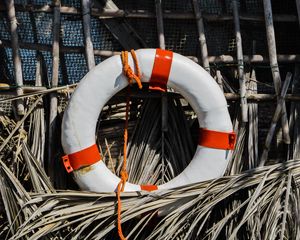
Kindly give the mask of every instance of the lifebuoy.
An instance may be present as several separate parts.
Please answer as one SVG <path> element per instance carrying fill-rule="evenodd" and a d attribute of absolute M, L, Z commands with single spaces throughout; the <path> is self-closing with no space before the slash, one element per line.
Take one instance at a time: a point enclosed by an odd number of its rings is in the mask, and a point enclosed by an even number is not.
<path fill-rule="evenodd" d="M 135 51 L 142 75 L 142 82 L 150 82 L 151 87 L 165 89 L 167 85 L 179 92 L 190 104 L 197 115 L 200 127 L 199 142 L 196 152 L 191 162 L 182 173 L 167 183 L 157 186 L 142 186 L 130 183 L 126 183 L 124 191 L 136 191 L 174 188 L 184 185 L 220 177 L 224 174 L 228 161 L 228 157 L 235 144 L 235 139 L 225 97 L 213 78 L 200 66 L 182 55 L 159 49 L 142 49 Z M 129 84 L 122 71 L 122 63 L 119 56 L 113 56 L 104 61 L 91 70 L 80 82 L 70 100 L 62 121 L 62 146 L 66 154 L 63 158 L 67 172 L 74 172 L 74 177 L 81 189 L 98 192 L 115 192 L 120 179 L 109 170 L 101 160 L 101 156 L 95 143 L 95 134 L 97 121 L 101 110 L 109 99 Z M 129 64 L 134 70 L 133 61 L 129 56 Z"/>

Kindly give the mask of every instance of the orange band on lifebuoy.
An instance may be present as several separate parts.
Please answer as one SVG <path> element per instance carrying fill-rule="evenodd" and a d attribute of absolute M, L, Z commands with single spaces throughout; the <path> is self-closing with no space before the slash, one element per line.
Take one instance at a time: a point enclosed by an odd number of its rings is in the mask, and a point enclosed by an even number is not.
<path fill-rule="evenodd" d="M 165 50 L 160 49 L 156 49 L 156 53 L 153 67 L 151 77 L 149 83 L 149 89 L 153 90 L 157 90 L 165 92 L 167 89 L 167 84 L 169 77 L 173 56 L 173 52 Z"/>
<path fill-rule="evenodd" d="M 220 132 L 201 128 L 199 130 L 199 138 L 198 145 L 199 145 L 210 148 L 222 149 L 229 150 L 233 150 L 236 142 L 236 134 L 233 132 L 227 133 L 229 132 Z"/>
<path fill-rule="evenodd" d="M 141 189 L 142 190 L 147 191 L 151 192 L 149 191 L 154 191 L 158 189 L 159 188 L 155 185 L 140 185 Z"/>
<path fill-rule="evenodd" d="M 82 150 L 62 157 L 64 165 L 68 173 L 69 173 L 82 167 L 91 165 L 101 160 L 101 156 L 99 152 L 98 148 L 96 144 Z"/>

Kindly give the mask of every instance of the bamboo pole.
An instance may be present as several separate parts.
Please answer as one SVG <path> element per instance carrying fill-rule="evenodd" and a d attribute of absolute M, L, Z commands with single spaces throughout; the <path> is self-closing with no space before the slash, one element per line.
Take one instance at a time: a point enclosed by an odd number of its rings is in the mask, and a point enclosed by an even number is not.
<path fill-rule="evenodd" d="M 248 138 L 248 147 L 249 169 L 256 168 L 259 162 L 258 145 L 259 142 L 258 137 L 258 104 L 253 102 L 248 104 L 248 118 L 249 116 L 248 127 L 249 131 Z M 247 88 L 249 89 L 248 94 L 251 93 L 257 94 L 257 88 L 256 71 L 254 67 L 251 67 L 251 69 L 248 75 L 249 75 L 248 79 L 248 84 Z M 256 54 L 256 42 L 254 39 L 252 42 L 252 54 Z"/>
<path fill-rule="evenodd" d="M 300 28 L 300 0 L 296 0 L 297 11 L 298 15 L 299 26 Z"/>
<path fill-rule="evenodd" d="M 57 121 L 57 116 L 58 102 L 57 95 L 54 91 L 54 93 L 50 94 L 50 106 L 49 129 L 48 152 L 48 174 L 52 182 L 54 179 L 54 155 L 55 141 L 55 136 Z M 52 66 L 52 87 L 58 87 L 59 61 L 59 46 L 60 24 L 60 4 L 61 6 L 60 0 L 53 0 L 54 7 L 53 24 L 53 42 L 52 55 L 53 59 Z"/>
<path fill-rule="evenodd" d="M 91 1 L 89 0 L 82 0 L 82 8 L 83 22 L 83 26 L 85 41 L 85 53 L 87 62 L 88 70 L 92 69 L 95 65 L 95 61 L 94 54 L 93 45 L 91 39 L 91 29 L 90 25 L 91 21 L 90 13 L 91 5 Z"/>
<path fill-rule="evenodd" d="M 246 88 L 244 72 L 243 49 L 242 51 L 242 41 L 240 29 L 240 25 L 238 8 L 238 4 L 236 0 L 232 1 L 234 20 L 235 30 L 236 40 L 237 52 L 238 68 L 238 72 L 240 91 L 240 97 L 241 110 L 242 122 L 247 122 L 248 120 L 248 109 L 246 95 Z"/>
<path fill-rule="evenodd" d="M 77 84 L 72 84 L 70 85 L 62 86 L 55 88 L 47 89 L 43 87 L 34 87 L 24 88 L 28 90 L 28 92 L 20 96 L 15 96 L 7 98 L 0 99 L 0 103 L 8 102 L 35 96 L 49 94 L 55 92 L 65 92 L 72 93 Z M 265 102 L 272 101 L 276 100 L 277 96 L 276 94 L 260 94 L 248 93 L 247 100 L 252 102 Z M 142 92 L 132 92 L 131 95 L 132 98 L 161 98 L 161 93 L 157 92 L 150 92 L 146 94 Z M 300 102 L 300 94 L 287 94 L 283 100 L 293 102 Z M 229 101 L 237 101 L 240 99 L 240 95 L 236 93 L 224 93 L 225 98 Z M 180 94 L 171 92 L 167 94 L 171 98 L 184 98 Z M 117 93 L 115 97 L 119 97 L 123 98 L 127 95 L 122 92 Z"/>
<path fill-rule="evenodd" d="M 222 91 L 223 92 L 224 92 L 223 85 L 223 78 L 220 70 L 218 68 L 216 71 L 216 80 L 219 86 Z"/>
<path fill-rule="evenodd" d="M 280 96 L 279 96 L 275 112 L 274 113 L 270 127 L 265 141 L 264 147 L 259 166 L 264 166 L 265 163 L 268 157 L 268 153 L 271 145 L 271 142 L 273 138 L 276 128 L 277 123 L 279 119 L 283 113 L 283 107 L 285 103 L 285 96 L 287 92 L 292 76 L 292 74 L 288 72 L 286 76 L 286 78 L 282 87 Z"/>
<path fill-rule="evenodd" d="M 279 97 L 281 86 L 281 78 L 279 69 L 278 65 L 276 47 L 275 33 L 274 29 L 272 11 L 271 1 L 269 0 L 263 0 L 264 6 L 265 21 L 266 29 L 267 39 L 269 54 L 270 64 L 276 93 Z M 283 114 L 282 115 L 282 119 L 283 141 L 287 144 L 291 143 L 290 142 L 289 130 L 287 117 L 286 108 L 285 104 L 283 104 L 282 109 Z"/>
<path fill-rule="evenodd" d="M 142 10 L 126 11 L 120 9 L 116 10 L 105 10 L 97 8 L 91 8 L 91 15 L 100 19 L 115 18 L 156 18 L 156 14 Z M 50 4 L 44 5 L 27 5 L 15 4 L 16 11 L 23 11 L 42 12 L 49 13 L 53 12 L 53 8 Z M 192 12 L 182 12 L 182 13 L 170 11 L 164 11 L 163 14 L 163 18 L 168 19 L 195 19 L 195 14 Z M 211 22 L 215 22 L 232 21 L 234 16 L 226 14 L 202 14 L 202 16 L 206 21 Z M 273 16 L 273 20 L 279 22 L 298 22 L 297 16 L 293 15 L 281 14 L 276 14 Z M 240 14 L 240 20 L 245 21 L 264 21 L 264 17 L 256 14 Z M 78 15 L 82 14 L 81 9 L 73 7 L 67 6 L 61 6 L 61 13 L 71 15 Z M 3 7 L 0 2 L 0 11 L 6 11 L 5 7 Z"/>
<path fill-rule="evenodd" d="M 7 13 L 8 15 L 10 26 L 11 42 L 14 71 L 14 75 L 16 87 L 16 91 L 17 95 L 23 95 L 23 89 L 22 91 L 23 81 L 22 66 L 20 54 L 19 49 L 19 45 L 17 29 L 17 21 L 16 17 L 14 4 L 14 0 L 6 0 Z M 17 114 L 20 115 L 24 115 L 24 104 L 22 100 L 18 100 L 16 103 L 17 107 Z"/>
<path fill-rule="evenodd" d="M 236 57 L 229 55 L 222 55 L 218 56 L 208 56 L 209 63 L 215 63 L 230 64 L 237 63 Z M 25 49 L 44 51 L 52 51 L 53 45 L 41 44 L 34 43 L 36 44 L 20 42 L 19 43 L 20 48 Z M 243 57 L 244 63 L 251 63 L 255 64 L 260 63 L 269 63 L 269 59 L 268 57 L 256 54 L 257 55 L 244 55 Z M 278 62 L 283 63 L 291 63 L 300 62 L 300 55 L 292 54 L 278 54 L 277 57 Z M 60 46 L 60 53 L 84 53 L 85 51 L 84 47 L 78 47 Z M 117 55 L 121 55 L 119 51 L 104 50 L 94 49 L 94 55 L 96 56 L 109 57 Z M 11 47 L 12 45 L 10 41 L 4 40 L 0 40 L 0 47 Z M 197 57 L 193 56 L 185 56 L 196 62 L 199 62 Z"/>
<path fill-rule="evenodd" d="M 157 24 L 158 38 L 159 46 L 161 49 L 165 49 L 165 40 L 164 33 L 163 20 L 161 4 L 161 0 L 157 0 L 155 1 L 156 7 Z"/>
<path fill-rule="evenodd" d="M 199 40 L 201 52 L 202 63 L 205 70 L 209 73 L 210 73 L 210 69 L 208 57 L 208 52 L 205 34 L 204 24 L 202 15 L 198 1 L 199 0 L 193 0 L 193 6 L 195 14 L 197 25 L 198 32 L 199 36 Z"/>
<path fill-rule="evenodd" d="M 168 130 L 168 101 L 166 93 L 162 93 L 161 96 L 161 104 L 162 116 L 161 121 L 162 125 L 161 130 L 162 128 L 162 137 L 161 142 L 162 142 L 161 146 L 162 164 L 162 180 L 164 183 L 164 179 L 165 173 L 164 175 L 165 163 L 165 134 Z M 158 38 L 159 48 L 164 49 L 165 49 L 165 40 L 163 23 L 163 19 L 161 1 L 163 0 L 156 0 L 155 3 L 156 8 L 157 24 L 157 28 Z"/>

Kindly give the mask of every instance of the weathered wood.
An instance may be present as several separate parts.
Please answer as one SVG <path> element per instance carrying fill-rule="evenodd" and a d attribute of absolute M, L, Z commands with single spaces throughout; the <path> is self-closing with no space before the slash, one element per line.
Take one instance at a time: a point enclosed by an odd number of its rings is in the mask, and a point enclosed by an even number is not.
<path fill-rule="evenodd" d="M 240 94 L 240 100 L 241 110 L 242 122 L 247 122 L 248 120 L 248 111 L 246 95 L 246 88 L 244 72 L 243 49 L 242 51 L 242 41 L 240 29 L 239 13 L 238 8 L 238 4 L 236 0 L 233 0 L 232 2 L 234 19 L 235 31 L 236 42 L 237 50 L 238 71 L 239 82 L 240 90 L 239 88 Z"/>
<path fill-rule="evenodd" d="M 259 162 L 258 145 L 259 145 L 258 132 L 258 106 L 257 102 L 251 102 L 249 103 L 248 104 L 248 137 L 248 161 L 249 169 L 252 169 L 258 166 Z M 251 70 L 247 73 L 246 74 L 246 78 L 248 81 L 246 82 L 248 91 L 247 90 L 248 95 L 250 93 L 257 94 L 257 86 L 256 71 L 254 67 L 251 67 Z M 252 54 L 256 54 L 256 42 L 254 39 L 252 42 Z"/>
<path fill-rule="evenodd" d="M 300 25 L 300 0 L 296 0 L 297 11 L 298 15 L 299 27 Z"/>
<path fill-rule="evenodd" d="M 48 174 L 51 181 L 54 181 L 54 161 L 55 137 L 56 127 L 57 123 L 57 119 L 58 103 L 57 95 L 55 92 L 50 94 L 50 104 L 49 125 L 49 129 L 48 152 Z M 58 86 L 59 68 L 59 46 L 60 24 L 60 4 L 61 6 L 60 0 L 53 0 L 54 7 L 53 24 L 53 37 L 52 60 L 52 79 L 51 83 L 54 88 Z"/>
<path fill-rule="evenodd" d="M 15 83 L 17 87 L 16 90 L 17 95 L 22 95 L 23 93 L 22 87 L 23 85 L 23 81 L 22 66 L 20 54 L 19 49 L 19 43 L 18 38 L 17 27 L 18 23 L 16 17 L 14 4 L 14 0 L 5 0 L 6 4 L 8 17 L 10 26 L 11 42 L 12 50 L 13 64 Z M 18 100 L 16 103 L 17 107 L 17 114 L 19 115 L 23 115 L 24 113 L 24 104 L 22 100 Z"/>
<path fill-rule="evenodd" d="M 85 44 L 85 52 L 87 64 L 89 70 L 95 66 L 95 62 L 93 46 L 91 38 L 91 28 L 90 26 L 91 22 L 90 13 L 91 5 L 91 1 L 89 0 L 82 0 L 82 9 L 83 21 L 83 25 Z"/>
<path fill-rule="evenodd" d="M 292 76 L 292 74 L 288 72 L 286 76 L 286 78 L 282 87 L 280 96 L 279 96 L 275 112 L 274 113 L 270 127 L 265 141 L 264 147 L 259 166 L 264 166 L 265 163 L 268 157 L 268 154 L 271 144 L 276 128 L 277 123 L 283 113 L 283 108 L 285 101 L 285 96 L 287 92 Z"/>
<path fill-rule="evenodd" d="M 156 14 L 142 10 L 129 11 L 125 11 L 120 9 L 114 10 L 107 9 L 103 10 L 103 9 L 96 7 L 91 8 L 91 15 L 102 19 L 113 18 L 156 18 Z M 53 12 L 53 7 L 50 5 L 38 5 L 26 4 L 28 5 L 15 4 L 16 11 L 21 11 L 44 12 L 49 13 Z M 170 11 L 163 11 L 163 18 L 168 19 L 195 19 L 195 16 L 193 12 L 182 12 L 182 13 Z M 228 21 L 232 21 L 233 19 L 232 15 L 222 14 L 203 14 L 203 18 L 207 21 L 218 22 Z M 277 14 L 273 16 L 273 21 L 284 22 L 298 22 L 297 16 L 293 15 L 281 14 Z M 61 14 L 77 15 L 81 15 L 81 9 L 73 7 L 65 6 L 61 6 Z M 261 15 L 245 14 L 240 15 L 240 20 L 247 21 L 264 21 L 264 16 Z M 6 11 L 5 7 L 0 2 L 0 11 Z"/>
<path fill-rule="evenodd" d="M 209 73 L 210 73 L 210 69 L 208 57 L 208 52 L 205 34 L 204 24 L 202 15 L 198 1 L 199 0 L 193 0 L 193 6 L 195 14 L 196 21 L 197 23 L 197 28 L 199 36 L 198 37 L 200 45 L 201 55 L 202 63 L 205 70 Z"/>
<path fill-rule="evenodd" d="M 165 134 L 168 130 L 168 101 L 167 94 L 162 92 L 161 97 L 161 109 L 162 113 L 161 118 L 161 147 L 161 152 L 162 176 L 163 176 L 162 180 L 164 183 L 164 179 L 165 173 L 164 175 L 165 167 Z M 164 33 L 163 18 L 162 11 L 161 0 L 156 0 L 155 2 L 157 21 L 157 29 L 159 48 L 161 49 L 165 49 L 165 38 Z"/>
<path fill-rule="evenodd" d="M 158 38 L 159 46 L 161 49 L 165 49 L 165 39 L 164 34 L 163 19 L 161 3 L 161 0 L 157 0 L 155 1 L 156 9 L 157 28 Z"/>
<path fill-rule="evenodd" d="M 52 51 L 52 45 L 32 43 L 26 43 L 20 42 L 19 44 L 20 48 L 33 50 L 46 51 Z M 236 57 L 229 55 L 222 55 L 218 56 L 208 56 L 209 63 L 237 63 Z M 259 55 L 244 55 L 243 57 L 244 63 L 253 63 L 251 64 L 260 63 L 269 63 L 269 58 L 265 56 Z M 277 57 L 277 61 L 281 63 L 291 63 L 300 62 L 300 55 L 278 54 Z M 94 49 L 94 56 L 110 57 L 116 55 L 120 55 L 120 52 L 116 51 L 104 50 Z M 60 52 L 65 53 L 84 53 L 85 51 L 84 47 L 74 47 L 60 46 Z M 0 40 L 0 47 L 11 47 L 12 45 L 10 41 L 4 40 Z M 196 62 L 199 62 L 197 57 L 193 56 L 185 56 Z"/>
<path fill-rule="evenodd" d="M 216 70 L 216 76 L 215 77 L 217 82 L 219 86 L 222 91 L 223 92 L 224 92 L 223 85 L 223 78 L 220 70 L 218 70 L 220 69 Z"/>
<path fill-rule="evenodd" d="M 0 103 L 8 102 L 10 101 L 14 101 L 18 99 L 26 98 L 43 94 L 48 94 L 54 92 L 65 92 L 72 93 L 77 84 L 70 84 L 72 85 L 63 86 L 55 88 L 47 89 L 43 87 L 27 87 L 23 89 L 29 92 L 23 95 L 11 97 L 10 98 L 0 99 Z M 248 101 L 259 102 L 275 101 L 278 95 L 270 94 L 258 94 L 248 93 L 246 97 Z M 150 92 L 146 94 L 143 92 L 132 92 L 131 95 L 132 98 L 161 98 L 161 93 L 157 92 Z M 298 102 L 300 101 L 300 94 L 286 94 L 285 101 Z M 236 101 L 240 99 L 240 95 L 235 93 L 224 93 L 225 98 L 229 101 Z M 168 97 L 177 98 L 182 98 L 181 94 L 175 93 L 168 93 Z M 116 94 L 116 97 L 126 97 L 126 94 L 121 92 Z M 14 95 L 13 93 L 10 95 Z"/>
<path fill-rule="evenodd" d="M 272 10 L 271 1 L 269 0 L 263 0 L 264 8 L 265 19 L 266 31 L 268 47 L 270 63 L 275 90 L 277 95 L 281 94 L 280 93 L 281 85 L 281 79 L 277 58 L 276 44 L 274 26 L 273 21 Z M 291 143 L 290 142 L 289 130 L 287 116 L 285 103 L 282 108 L 282 113 L 283 111 L 282 118 L 282 119 L 283 141 L 287 144 Z"/>

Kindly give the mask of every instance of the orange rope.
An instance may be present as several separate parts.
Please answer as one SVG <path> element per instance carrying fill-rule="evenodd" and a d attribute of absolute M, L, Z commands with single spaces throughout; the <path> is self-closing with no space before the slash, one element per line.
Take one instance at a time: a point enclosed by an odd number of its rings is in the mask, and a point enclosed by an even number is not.
<path fill-rule="evenodd" d="M 130 103 L 129 88 L 128 90 L 128 96 L 126 102 L 126 109 L 125 120 L 124 135 L 123 158 L 123 163 L 122 168 L 120 172 L 120 175 L 121 179 L 117 187 L 117 191 L 118 207 L 117 211 L 118 215 L 118 224 L 117 222 L 118 229 L 118 233 L 121 240 L 126 240 L 126 239 L 123 234 L 121 224 L 121 192 L 123 192 L 125 187 L 126 182 L 128 178 L 128 174 L 126 169 L 127 159 L 127 153 L 128 131 L 128 115 L 130 107 Z M 131 54 L 135 65 L 137 74 L 135 74 L 130 66 L 129 67 L 128 60 L 128 52 L 126 51 L 122 51 L 121 56 L 123 67 L 123 71 L 125 76 L 127 77 L 127 78 L 130 85 L 134 79 L 138 85 L 140 89 L 142 88 L 141 77 L 140 69 L 139 68 L 137 58 L 135 53 L 134 50 L 131 50 Z"/>

